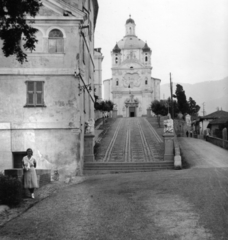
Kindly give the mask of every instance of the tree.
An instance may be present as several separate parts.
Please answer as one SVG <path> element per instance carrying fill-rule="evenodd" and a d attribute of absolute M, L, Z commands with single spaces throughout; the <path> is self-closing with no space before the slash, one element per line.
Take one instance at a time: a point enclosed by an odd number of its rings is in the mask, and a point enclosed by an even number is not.
<path fill-rule="evenodd" d="M 105 112 L 109 112 L 113 110 L 114 103 L 112 101 L 108 100 L 104 101 L 102 101 L 99 103 L 97 102 L 96 106 L 96 110 L 98 110 L 104 113 Z"/>
<path fill-rule="evenodd" d="M 104 101 L 98 102 L 95 102 L 95 109 L 101 111 L 103 114 L 103 125 L 104 123 L 104 116 L 105 118 L 104 114 L 105 112 L 109 112 L 113 110 L 114 104 L 112 101 L 108 100 Z"/>
<path fill-rule="evenodd" d="M 16 55 L 16 59 L 22 64 L 27 60 L 27 54 L 23 52 L 22 47 L 21 40 L 23 40 L 23 49 L 32 51 L 35 50 L 35 44 L 37 41 L 35 34 L 38 31 L 30 25 L 35 21 L 28 22 L 25 16 L 30 15 L 31 17 L 35 17 L 39 11 L 39 10 L 42 5 L 41 0 L 31 0 L 27 1 L 23 0 L 0 0 L 0 39 L 3 40 L 3 45 L 2 49 L 4 56 L 8 57 L 12 55 Z"/>
<path fill-rule="evenodd" d="M 187 101 L 186 98 L 185 92 L 183 88 L 180 84 L 177 84 L 176 87 L 176 91 L 174 97 L 177 98 L 177 102 L 179 111 L 183 114 L 188 113 L 189 111 L 189 106 Z"/>
<path fill-rule="evenodd" d="M 156 100 L 152 102 L 151 105 L 151 109 L 156 115 L 160 115 L 164 116 L 168 114 L 168 105 L 169 103 L 165 100 L 159 100 L 161 101 Z"/>
<path fill-rule="evenodd" d="M 196 104 L 196 102 L 190 97 L 188 102 L 189 108 L 188 114 L 189 113 L 191 115 L 197 116 L 200 109 L 200 106 Z"/>

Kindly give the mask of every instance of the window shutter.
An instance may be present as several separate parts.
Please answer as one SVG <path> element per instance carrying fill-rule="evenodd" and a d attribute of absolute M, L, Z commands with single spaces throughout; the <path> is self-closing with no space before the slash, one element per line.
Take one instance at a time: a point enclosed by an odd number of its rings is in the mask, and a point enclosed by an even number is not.
<path fill-rule="evenodd" d="M 49 53 L 55 53 L 57 50 L 56 43 L 56 39 L 49 39 Z"/>
<path fill-rule="evenodd" d="M 63 45 L 63 39 L 59 39 L 55 40 L 57 41 L 57 52 L 59 52 L 57 53 L 64 52 Z"/>
<path fill-rule="evenodd" d="M 34 100 L 34 95 L 35 89 L 34 91 L 35 86 L 34 82 L 27 82 L 27 104 L 30 105 L 34 105 L 35 101 L 34 102 L 35 98 Z"/>
<path fill-rule="evenodd" d="M 39 81 L 41 82 L 36 82 L 36 104 L 39 105 L 43 105 L 43 82 Z"/>

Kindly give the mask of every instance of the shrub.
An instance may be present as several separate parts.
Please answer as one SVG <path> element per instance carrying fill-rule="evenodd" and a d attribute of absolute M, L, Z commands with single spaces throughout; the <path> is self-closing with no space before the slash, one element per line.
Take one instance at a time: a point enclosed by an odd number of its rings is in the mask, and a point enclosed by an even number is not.
<path fill-rule="evenodd" d="M 11 207 L 11 206 L 15 206 L 19 205 L 22 201 L 23 197 L 23 190 L 21 181 L 15 178 L 14 178 L 0 174 L 0 202 Z"/>

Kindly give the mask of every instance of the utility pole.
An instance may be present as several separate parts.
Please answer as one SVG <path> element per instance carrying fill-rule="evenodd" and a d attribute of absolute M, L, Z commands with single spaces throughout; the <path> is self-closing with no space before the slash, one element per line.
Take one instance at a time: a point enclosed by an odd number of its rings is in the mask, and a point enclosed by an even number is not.
<path fill-rule="evenodd" d="M 203 112 L 202 110 L 203 113 L 203 116 L 205 116 L 205 102 L 202 103 L 203 108 Z"/>
<path fill-rule="evenodd" d="M 171 116 L 173 120 L 174 118 L 174 113 L 173 98 L 173 86 L 171 74 L 170 72 L 170 85 L 171 99 Z"/>

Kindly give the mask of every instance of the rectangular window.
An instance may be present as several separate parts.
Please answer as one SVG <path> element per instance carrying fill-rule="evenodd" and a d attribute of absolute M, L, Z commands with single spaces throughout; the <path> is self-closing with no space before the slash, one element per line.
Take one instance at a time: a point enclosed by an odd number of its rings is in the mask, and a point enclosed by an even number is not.
<path fill-rule="evenodd" d="M 29 107 L 35 107 L 44 106 L 44 81 L 26 81 L 27 89 L 27 97 L 26 106 Z"/>

